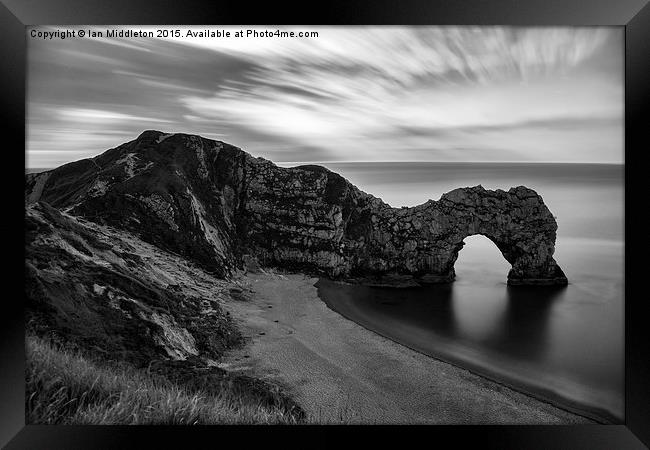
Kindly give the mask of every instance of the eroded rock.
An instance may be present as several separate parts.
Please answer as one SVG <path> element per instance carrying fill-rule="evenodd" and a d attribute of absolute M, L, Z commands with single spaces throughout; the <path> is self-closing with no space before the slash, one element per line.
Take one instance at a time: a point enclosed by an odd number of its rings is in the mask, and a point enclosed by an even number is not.
<path fill-rule="evenodd" d="M 281 168 L 262 158 L 256 158 L 233 146 L 195 136 L 146 131 L 135 140 L 93 158 L 65 165 L 43 175 L 27 177 L 26 198 L 28 202 L 43 201 L 91 221 L 106 224 L 136 233 L 144 240 L 195 261 L 218 276 L 226 276 L 254 257 L 262 266 L 276 266 L 368 283 L 400 285 L 448 282 L 455 278 L 454 264 L 467 236 L 482 234 L 494 242 L 512 267 L 508 275 L 509 284 L 567 284 L 567 279 L 553 258 L 557 223 L 539 195 L 525 186 L 493 191 L 478 186 L 455 189 L 439 198 L 411 208 L 393 208 L 379 199 L 361 191 L 339 175 L 323 167 L 310 165 L 291 168 Z M 125 170 L 124 160 L 128 157 L 149 170 Z"/>

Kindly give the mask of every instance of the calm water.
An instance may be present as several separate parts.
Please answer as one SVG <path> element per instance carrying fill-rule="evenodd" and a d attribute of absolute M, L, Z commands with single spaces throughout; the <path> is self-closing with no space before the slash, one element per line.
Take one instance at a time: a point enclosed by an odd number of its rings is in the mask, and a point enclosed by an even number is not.
<path fill-rule="evenodd" d="M 486 189 L 505 188 L 523 184 L 536 190 L 556 217 L 559 226 L 555 257 L 571 283 L 565 288 L 508 287 L 505 282 L 509 266 L 494 244 L 482 236 L 469 236 L 456 264 L 457 279 L 453 284 L 414 289 L 391 289 L 344 285 L 321 280 L 318 285 L 321 298 L 332 308 L 368 327 L 419 351 L 442 358 L 571 408 L 576 408 L 612 420 L 624 418 L 624 393 L 623 166 L 569 164 L 387 163 L 361 164 L 327 164 L 360 187 L 394 206 L 410 206 L 435 198 L 454 188 L 482 184 Z"/>

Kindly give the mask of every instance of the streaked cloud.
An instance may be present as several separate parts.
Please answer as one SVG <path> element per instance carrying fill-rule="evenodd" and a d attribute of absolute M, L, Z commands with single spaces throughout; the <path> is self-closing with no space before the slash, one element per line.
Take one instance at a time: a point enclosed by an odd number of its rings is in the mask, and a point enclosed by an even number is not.
<path fill-rule="evenodd" d="M 170 120 L 161 119 L 149 117 L 144 117 L 110 111 L 82 108 L 63 108 L 60 112 L 64 120 L 82 122 L 87 122 L 101 124 L 105 124 L 115 122 L 133 121 L 148 122 L 170 123 Z"/>
<path fill-rule="evenodd" d="M 319 32 L 317 38 L 208 38 L 29 41 L 28 158 L 31 167 L 50 161 L 68 162 L 73 151 L 94 154 L 132 138 L 148 127 L 165 131 L 195 133 L 232 143 L 253 153 L 277 161 L 409 160 L 560 161 L 623 162 L 623 33 L 617 28 L 405 27 L 281 27 L 286 30 Z"/>

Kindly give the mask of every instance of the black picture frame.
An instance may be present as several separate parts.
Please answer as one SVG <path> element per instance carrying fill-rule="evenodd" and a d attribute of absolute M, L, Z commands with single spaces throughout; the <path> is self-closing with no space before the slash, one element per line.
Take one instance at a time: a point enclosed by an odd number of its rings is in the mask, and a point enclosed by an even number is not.
<path fill-rule="evenodd" d="M 7 211 L 3 222 L 5 247 L 9 252 L 1 315 L 0 366 L 0 443 L 8 449 L 39 448 L 55 449 L 165 447 L 203 448 L 223 445 L 225 437 L 237 439 L 237 445 L 246 445 L 252 440 L 270 442 L 271 434 L 287 434 L 280 442 L 291 444 L 294 435 L 313 435 L 313 441 L 301 436 L 300 446 L 331 443 L 349 433 L 365 433 L 377 439 L 392 437 L 415 439 L 414 435 L 430 443 L 453 442 L 454 448 L 469 443 L 482 448 L 571 449 L 643 449 L 650 444 L 650 333 L 646 321 L 646 298 L 641 294 L 645 265 L 632 263 L 643 260 L 647 245 L 641 232 L 644 203 L 643 166 L 646 121 L 649 104 L 650 7 L 647 0 L 525 0 L 466 0 L 352 1 L 333 3 L 282 5 L 273 2 L 252 6 L 246 2 L 190 0 L 179 2 L 157 0 L 2 0 L 0 7 L 0 45 L 3 141 L 5 164 L 2 177 L 11 187 L 3 202 Z M 74 24 L 275 24 L 351 25 L 358 24 L 571 26 L 611 25 L 625 27 L 625 365 L 625 425 L 539 426 L 450 426 L 362 427 L 358 426 L 242 427 L 173 427 L 25 426 L 24 407 L 24 341 L 22 273 L 23 241 L 15 236 L 22 235 L 24 168 L 26 38 L 25 26 L 51 24 L 69 25 Z"/>

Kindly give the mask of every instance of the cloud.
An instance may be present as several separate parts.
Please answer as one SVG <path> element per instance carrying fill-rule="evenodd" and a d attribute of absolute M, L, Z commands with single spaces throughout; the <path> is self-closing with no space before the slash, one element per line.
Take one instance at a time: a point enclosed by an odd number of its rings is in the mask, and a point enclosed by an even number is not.
<path fill-rule="evenodd" d="M 217 120 L 226 120 L 259 132 L 282 137 L 295 144 L 337 149 L 331 156 L 338 160 L 349 158 L 394 159 L 427 158 L 421 151 L 409 156 L 408 148 L 415 150 L 452 145 L 445 139 L 423 139 L 439 137 L 447 130 L 485 132 L 507 128 L 530 128 L 532 123 L 543 124 L 552 133 L 561 133 L 570 124 L 622 117 L 622 86 L 610 84 L 598 78 L 541 76 L 523 83 L 521 78 L 508 82 L 500 79 L 490 84 L 470 82 L 464 83 L 448 83 L 441 88 L 439 77 L 428 80 L 419 78 L 407 86 L 383 73 L 370 70 L 359 70 L 354 75 L 337 67 L 316 67 L 307 65 L 292 71 L 273 71 L 252 74 L 253 82 L 222 86 L 212 97 L 187 95 L 181 97 L 181 102 L 197 116 Z M 456 140 L 453 145 L 486 147 L 479 138 L 467 137 L 464 142 Z M 519 156 L 523 161 L 546 157 L 539 152 Z M 557 149 L 557 153 L 567 151 L 568 141 Z M 406 129 L 420 130 L 412 136 L 403 133 Z M 483 159 L 490 159 L 489 153 L 483 152 Z"/>
<path fill-rule="evenodd" d="M 111 111 L 83 108 L 65 108 L 58 111 L 62 119 L 67 121 L 80 122 L 99 124 L 108 124 L 116 122 L 134 121 L 145 122 L 170 123 L 170 120 L 148 117 L 138 116 Z"/>
<path fill-rule="evenodd" d="M 568 117 L 555 117 L 547 119 L 528 120 L 519 122 L 484 125 L 471 125 L 440 127 L 428 127 L 406 126 L 399 127 L 399 131 L 406 136 L 440 137 L 467 134 L 482 134 L 490 132 L 509 132 L 519 130 L 541 130 L 545 131 L 550 130 L 562 131 L 569 130 L 579 130 L 583 131 L 595 127 L 619 127 L 623 124 L 620 116 L 610 117 Z"/>
<path fill-rule="evenodd" d="M 366 68 L 402 83 L 409 83 L 419 76 L 452 72 L 460 73 L 468 80 L 486 81 L 509 76 L 525 77 L 539 73 L 546 73 L 551 70 L 575 66 L 589 57 L 611 36 L 611 30 L 606 28 L 550 28 L 474 27 L 308 27 L 319 34 L 317 38 L 292 39 L 250 39 L 228 38 L 203 40 L 182 37 L 172 40 L 182 44 L 230 54 L 264 64 L 268 69 L 282 72 L 294 66 L 317 66 L 339 70 L 346 67 Z M 305 31 L 305 27 L 280 27 L 279 29 L 289 31 Z M 229 27 L 233 32 L 241 27 Z"/>
<path fill-rule="evenodd" d="M 108 147 L 121 143 L 109 140 L 121 136 L 134 137 L 152 124 L 165 131 L 179 131 L 221 138 L 251 152 L 277 161 L 406 160 L 510 160 L 533 161 L 567 160 L 622 162 L 623 73 L 621 30 L 613 28 L 417 27 L 280 27 L 284 30 L 319 32 L 314 38 L 199 38 L 103 40 L 65 40 L 30 43 L 28 148 L 42 152 L 48 147 L 88 148 L 101 142 Z M 63 132 L 54 134 L 47 131 L 53 119 Z M 88 140 L 88 145 L 71 135 L 75 129 Z"/>

